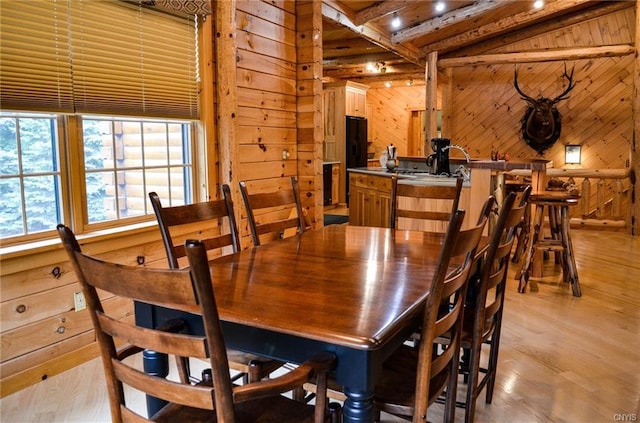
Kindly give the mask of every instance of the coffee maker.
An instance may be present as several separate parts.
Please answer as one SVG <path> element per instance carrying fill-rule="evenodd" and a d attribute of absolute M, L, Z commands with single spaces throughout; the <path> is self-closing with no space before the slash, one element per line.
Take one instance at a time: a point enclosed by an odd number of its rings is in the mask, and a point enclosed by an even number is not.
<path fill-rule="evenodd" d="M 431 138 L 431 148 L 434 153 L 427 157 L 427 165 L 431 167 L 431 172 L 437 175 L 445 174 L 450 175 L 449 158 L 450 139 L 446 138 Z"/>

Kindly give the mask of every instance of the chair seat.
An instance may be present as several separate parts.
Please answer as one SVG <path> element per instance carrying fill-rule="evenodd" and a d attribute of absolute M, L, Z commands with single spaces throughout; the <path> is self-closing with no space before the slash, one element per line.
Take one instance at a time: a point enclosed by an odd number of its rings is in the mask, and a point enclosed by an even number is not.
<path fill-rule="evenodd" d="M 418 362 L 418 349 L 407 345 L 403 345 L 388 358 L 383 365 L 384 376 L 381 383 L 375 386 L 376 397 L 374 401 L 379 397 L 384 399 L 384 404 L 378 404 L 381 410 L 386 411 L 392 414 L 412 415 L 415 397 L 416 384 L 416 374 Z M 429 387 L 429 403 L 433 402 L 440 394 L 441 388 L 447 379 L 449 369 L 445 368 L 441 373 L 431 380 Z"/>
<path fill-rule="evenodd" d="M 576 204 L 581 196 L 573 194 L 568 191 L 564 190 L 552 191 L 548 190 L 544 191 L 532 192 L 530 196 L 530 200 L 532 203 L 545 202 L 558 202 L 560 203 L 565 202 L 571 205 Z"/>
<path fill-rule="evenodd" d="M 282 396 L 277 396 L 235 404 L 235 423 L 310 423 L 314 421 L 314 406 L 291 400 Z M 174 423 L 178 422 L 201 423 L 214 423 L 218 421 L 214 411 L 182 406 L 174 404 L 170 404 L 158 412 L 151 420 L 160 423 Z M 326 421 L 330 421 L 331 416 L 327 415 Z"/>
<path fill-rule="evenodd" d="M 265 377 L 285 364 L 285 363 L 260 356 L 233 349 L 227 349 L 227 355 L 229 362 L 229 368 L 242 372 L 247 372 L 247 368 L 253 364 L 259 365 L 260 378 Z"/>
<path fill-rule="evenodd" d="M 463 316 L 463 325 L 461 335 L 461 342 L 464 348 L 467 348 L 471 345 L 474 333 L 474 321 L 475 315 L 474 310 L 470 309 L 468 313 L 466 307 Z M 485 340 L 490 336 L 494 329 L 494 325 L 493 316 L 485 317 L 482 327 L 482 339 Z"/>

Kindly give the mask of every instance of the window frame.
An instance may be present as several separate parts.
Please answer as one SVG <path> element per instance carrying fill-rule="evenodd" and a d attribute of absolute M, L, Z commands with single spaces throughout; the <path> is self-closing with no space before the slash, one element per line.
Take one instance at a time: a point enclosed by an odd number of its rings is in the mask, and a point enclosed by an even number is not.
<path fill-rule="evenodd" d="M 93 115 L 65 115 L 42 112 L 41 115 L 50 115 L 54 119 L 56 131 L 54 135 L 57 139 L 57 156 L 60 187 L 60 203 L 63 223 L 71 227 L 76 234 L 88 234 L 94 232 L 106 231 L 146 223 L 155 223 L 155 219 L 149 199 L 145 195 L 146 213 L 138 216 L 134 216 L 93 223 L 89 223 L 88 208 L 88 203 L 86 195 L 86 174 L 84 158 L 84 144 L 82 128 L 82 118 L 91 119 Z M 191 176 L 187 188 L 190 192 L 192 202 L 202 201 L 202 191 L 196 188 L 203 183 L 201 179 L 207 164 L 206 150 L 201 147 L 202 122 L 198 121 L 180 119 L 121 116 L 113 116 L 103 115 L 100 117 L 137 121 L 182 122 L 189 124 L 189 156 Z M 12 236 L 0 239 L 2 247 L 6 247 L 57 238 L 55 227 L 48 230 L 34 233 Z M 37 116 L 38 112 L 16 112 L 20 115 Z"/>
<path fill-rule="evenodd" d="M 41 114 L 55 115 L 57 133 L 61 204 L 63 221 L 85 240 L 104 236 L 155 227 L 155 218 L 154 213 L 103 222 L 88 224 L 87 200 L 85 195 L 84 156 L 80 119 L 81 113 L 69 113 L 58 110 L 21 110 L 6 109 L 2 111 L 30 114 Z M 205 201 L 216 196 L 215 190 L 218 178 L 216 174 L 217 164 L 212 164 L 213 168 L 209 169 L 208 156 L 213 155 L 212 160 L 216 156 L 213 125 L 212 105 L 206 102 L 212 98 L 200 92 L 198 106 L 200 110 L 200 115 L 192 120 L 188 117 L 166 116 L 136 116 L 123 110 L 123 114 L 103 113 L 99 115 L 127 119 L 178 121 L 190 121 L 190 130 L 191 179 L 189 188 L 191 192 L 191 202 Z M 57 244 L 57 234 L 54 228 L 33 234 L 19 235 L 0 239 L 0 258 L 12 253 L 22 254 L 42 246 Z M 204 64 L 210 55 L 208 50 L 201 47 L 213 43 L 210 25 L 206 19 L 198 18 L 196 22 L 196 51 L 195 56 L 201 70 L 208 69 Z M 207 83 L 213 84 L 212 77 L 208 72 L 202 72 L 203 81 L 198 82 L 199 88 L 205 92 L 209 90 Z M 151 210 L 149 202 L 146 210 Z"/>
<path fill-rule="evenodd" d="M 69 145 L 74 147 L 68 149 L 70 155 L 69 162 L 78 166 L 71 166 L 68 174 L 69 182 L 72 191 L 75 195 L 72 202 L 71 218 L 76 233 L 85 233 L 146 222 L 155 221 L 150 201 L 145 194 L 145 202 L 148 213 L 140 215 L 93 223 L 89 223 L 88 206 L 86 191 L 86 180 L 87 174 L 85 166 L 84 141 L 82 130 L 82 119 L 91 119 L 92 115 L 66 116 L 66 121 L 69 128 L 70 139 Z M 167 118 L 150 118 L 146 117 L 134 118 L 127 116 L 112 116 L 102 115 L 102 117 L 136 121 L 163 121 L 174 122 L 181 121 L 189 124 L 190 130 L 189 139 L 190 143 L 189 150 L 189 155 L 191 174 L 189 188 L 192 201 L 198 201 L 197 183 L 198 168 L 207 162 L 202 162 L 203 154 L 196 154 L 197 144 L 198 122 Z"/>

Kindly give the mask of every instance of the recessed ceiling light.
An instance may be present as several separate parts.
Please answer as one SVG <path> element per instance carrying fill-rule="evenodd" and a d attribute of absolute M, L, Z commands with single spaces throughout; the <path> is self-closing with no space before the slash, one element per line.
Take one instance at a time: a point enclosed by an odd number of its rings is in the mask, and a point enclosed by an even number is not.
<path fill-rule="evenodd" d="M 543 7 L 544 5 L 544 1 L 542 0 L 536 0 L 534 3 L 534 8 L 539 9 Z"/>
<path fill-rule="evenodd" d="M 441 1 L 440 1 L 435 4 L 435 9 L 437 12 L 441 12 L 445 9 L 446 5 L 445 2 Z"/>
<path fill-rule="evenodd" d="M 395 12 L 394 12 L 392 21 L 391 22 L 392 27 L 395 29 L 399 28 L 401 25 L 401 21 L 397 13 Z"/>
<path fill-rule="evenodd" d="M 386 81 L 384 85 L 386 86 L 384 87 L 390 88 L 392 85 L 391 81 Z"/>

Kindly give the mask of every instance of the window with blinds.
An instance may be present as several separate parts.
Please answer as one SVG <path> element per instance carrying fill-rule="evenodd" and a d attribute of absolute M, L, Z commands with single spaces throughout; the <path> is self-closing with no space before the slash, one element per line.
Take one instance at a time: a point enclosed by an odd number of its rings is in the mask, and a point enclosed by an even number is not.
<path fill-rule="evenodd" d="M 0 102 L 3 110 L 126 115 L 131 116 L 197 119 L 199 115 L 197 54 L 196 49 L 196 18 L 174 15 L 133 3 L 121 1 L 41 0 L 37 1 L 3 0 L 1 6 L 0 81 Z"/>
<path fill-rule="evenodd" d="M 150 221 L 154 218 L 147 192 L 156 191 L 168 205 L 192 202 L 194 189 L 194 168 L 205 165 L 206 157 L 195 153 L 199 114 L 198 19 L 183 12 L 194 10 L 203 14 L 201 0 L 182 0 L 178 3 L 154 1 L 155 7 L 148 7 L 138 1 L 104 0 L 0 0 L 0 199 L 0 239 L 3 247 L 56 237 L 55 225 L 62 221 L 80 234 Z M 167 11 L 179 5 L 181 12 Z"/>

